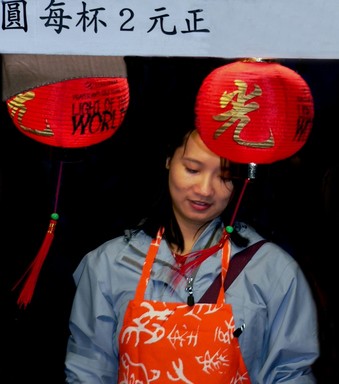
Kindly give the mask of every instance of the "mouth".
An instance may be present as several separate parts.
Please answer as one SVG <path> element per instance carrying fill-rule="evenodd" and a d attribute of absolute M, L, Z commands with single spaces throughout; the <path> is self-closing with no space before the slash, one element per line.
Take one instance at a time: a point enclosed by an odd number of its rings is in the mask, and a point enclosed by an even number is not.
<path fill-rule="evenodd" d="M 197 200 L 190 200 L 190 203 L 192 207 L 196 210 L 203 211 L 208 209 L 211 205 L 212 204 L 203 201 Z"/>

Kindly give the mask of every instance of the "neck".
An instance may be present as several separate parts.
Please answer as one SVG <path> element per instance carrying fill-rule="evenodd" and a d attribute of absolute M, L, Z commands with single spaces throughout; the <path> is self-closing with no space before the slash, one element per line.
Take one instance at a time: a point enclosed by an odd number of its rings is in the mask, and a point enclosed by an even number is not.
<path fill-rule="evenodd" d="M 208 224 L 208 223 L 201 225 L 197 226 L 196 224 L 185 223 L 181 223 L 178 221 L 179 225 L 184 241 L 184 249 L 180 252 L 175 245 L 173 245 L 172 250 L 177 253 L 183 255 L 189 253 L 192 249 L 195 242 L 197 240 Z"/>

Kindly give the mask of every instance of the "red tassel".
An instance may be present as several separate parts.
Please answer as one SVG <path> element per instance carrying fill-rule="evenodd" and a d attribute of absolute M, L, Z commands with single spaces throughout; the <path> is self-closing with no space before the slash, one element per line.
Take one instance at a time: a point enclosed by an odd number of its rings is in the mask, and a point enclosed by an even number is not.
<path fill-rule="evenodd" d="M 20 307 L 24 306 L 25 309 L 30 302 L 31 302 L 39 275 L 43 264 L 49 251 L 51 245 L 54 238 L 54 233 L 56 225 L 58 218 L 58 214 L 52 213 L 50 222 L 48 230 L 46 234 L 43 242 L 37 255 L 33 261 L 23 275 L 15 285 L 12 290 L 14 290 L 23 280 L 26 276 L 28 274 L 27 278 L 17 301 L 17 303 Z"/>

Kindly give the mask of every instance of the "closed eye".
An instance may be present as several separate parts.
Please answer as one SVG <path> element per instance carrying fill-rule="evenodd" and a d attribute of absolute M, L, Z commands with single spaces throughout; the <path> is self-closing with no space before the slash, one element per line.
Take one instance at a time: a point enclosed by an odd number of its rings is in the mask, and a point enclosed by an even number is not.
<path fill-rule="evenodd" d="M 186 171 L 191 174 L 195 174 L 199 172 L 200 171 L 192 168 L 186 167 L 185 166 Z"/>

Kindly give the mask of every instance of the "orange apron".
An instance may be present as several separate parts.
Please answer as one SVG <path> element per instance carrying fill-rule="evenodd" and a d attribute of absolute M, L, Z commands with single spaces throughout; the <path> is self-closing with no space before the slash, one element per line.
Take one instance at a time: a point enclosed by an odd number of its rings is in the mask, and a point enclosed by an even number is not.
<path fill-rule="evenodd" d="M 231 305 L 224 302 L 224 291 L 221 287 L 216 304 L 200 303 L 190 306 L 185 303 L 144 300 L 144 296 L 154 260 L 158 251 L 163 232 L 159 231 L 156 239 L 152 241 L 145 261 L 141 277 L 136 291 L 135 298 L 129 302 L 121 331 L 119 335 L 119 384 L 177 383 L 196 384 L 223 384 L 250 383 L 248 373 L 241 355 L 238 340 L 233 334 L 235 327 Z M 222 288 L 228 267 L 230 255 L 230 245 L 228 239 L 223 247 L 222 266 Z"/>

